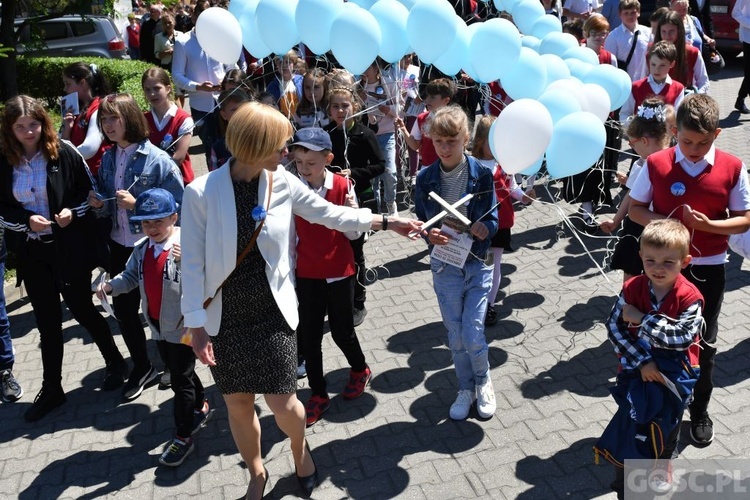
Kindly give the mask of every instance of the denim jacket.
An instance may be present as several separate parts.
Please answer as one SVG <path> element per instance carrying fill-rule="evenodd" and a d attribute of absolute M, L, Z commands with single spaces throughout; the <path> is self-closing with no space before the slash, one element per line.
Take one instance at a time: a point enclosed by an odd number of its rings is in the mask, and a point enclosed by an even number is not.
<path fill-rule="evenodd" d="M 139 143 L 138 147 L 126 166 L 124 174 L 124 187 L 126 188 L 138 179 L 128 191 L 136 198 L 143 192 L 149 189 L 158 187 L 168 190 L 174 197 L 179 211 L 181 205 L 184 188 L 182 177 L 180 170 L 168 154 L 146 139 Z M 115 198 L 116 152 L 116 147 L 112 147 L 104 152 L 100 166 L 97 192 L 104 199 Z M 111 217 L 116 225 L 116 199 L 105 201 L 103 208 L 93 210 L 99 218 Z M 131 234 L 142 234 L 141 222 L 129 222 Z M 127 210 L 128 218 L 135 215 L 134 210 Z"/>
<path fill-rule="evenodd" d="M 473 193 L 474 197 L 469 202 L 467 209 L 467 217 L 473 223 L 481 219 L 490 232 L 484 240 L 475 239 L 470 251 L 477 257 L 483 260 L 490 246 L 490 241 L 498 229 L 498 222 L 497 209 L 491 210 L 496 202 L 492 171 L 481 164 L 471 156 L 467 156 L 468 162 L 468 182 L 466 193 Z M 429 193 L 434 192 L 441 196 L 440 164 L 439 160 L 418 173 L 416 187 L 415 211 L 419 220 L 426 221 L 440 213 L 443 209 L 437 202 L 429 198 Z"/>

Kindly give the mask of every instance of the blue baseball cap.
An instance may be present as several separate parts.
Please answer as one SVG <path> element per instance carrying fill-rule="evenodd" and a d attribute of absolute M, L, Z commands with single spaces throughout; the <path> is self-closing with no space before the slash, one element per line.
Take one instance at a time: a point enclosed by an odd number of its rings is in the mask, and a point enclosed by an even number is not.
<path fill-rule="evenodd" d="M 135 222 L 147 220 L 154 220 L 168 217 L 177 212 L 177 207 L 173 194 L 166 190 L 161 188 L 152 188 L 140 194 L 137 198 L 135 204 L 135 215 L 130 217 L 129 220 Z"/>
<path fill-rule="evenodd" d="M 295 134 L 291 146 L 300 146 L 313 151 L 332 150 L 332 143 L 329 134 L 321 128 L 317 127 L 306 127 L 298 130 Z"/>

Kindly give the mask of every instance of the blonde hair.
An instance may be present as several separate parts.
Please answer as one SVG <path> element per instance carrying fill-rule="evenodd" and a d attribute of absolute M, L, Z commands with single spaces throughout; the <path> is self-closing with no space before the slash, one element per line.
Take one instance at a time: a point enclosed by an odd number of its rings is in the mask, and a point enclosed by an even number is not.
<path fill-rule="evenodd" d="M 677 219 L 658 219 L 650 222 L 646 225 L 640 237 L 640 248 L 649 247 L 659 249 L 673 249 L 679 251 L 681 258 L 685 258 L 689 254 L 690 244 L 690 233 L 686 227 Z"/>
<path fill-rule="evenodd" d="M 282 149 L 293 133 L 290 121 L 276 109 L 258 102 L 249 102 L 238 108 L 229 123 L 226 132 L 226 145 L 231 154 L 240 162 L 248 164 L 253 164 L 269 157 Z"/>
<path fill-rule="evenodd" d="M 430 138 L 439 137 L 452 137 L 462 135 L 468 139 L 469 135 L 469 128 L 468 117 L 461 107 L 457 105 L 450 105 L 439 109 L 429 121 L 426 127 L 426 133 Z"/>
<path fill-rule="evenodd" d="M 473 157 L 477 158 L 481 157 L 483 154 L 484 145 L 490 141 L 489 134 L 492 125 L 496 119 L 496 117 L 491 115 L 484 115 L 477 124 L 471 149 Z"/>

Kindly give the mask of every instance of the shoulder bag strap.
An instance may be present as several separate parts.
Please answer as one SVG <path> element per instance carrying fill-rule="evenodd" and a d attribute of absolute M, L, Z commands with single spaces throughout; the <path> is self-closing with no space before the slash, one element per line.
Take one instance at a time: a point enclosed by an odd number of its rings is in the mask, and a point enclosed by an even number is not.
<path fill-rule="evenodd" d="M 637 29 L 634 34 L 633 40 L 629 54 L 625 62 L 625 67 L 620 69 L 627 70 L 628 67 L 633 56 L 635 49 L 636 46 L 638 42 L 638 38 L 640 34 L 640 30 Z"/>
<path fill-rule="evenodd" d="M 247 245 L 237 259 L 236 266 L 219 286 L 214 294 L 204 302 L 203 307 L 206 309 L 234 272 L 236 270 L 252 249 L 265 222 L 265 218 L 260 221 L 260 223 L 253 233 Z M 268 191 L 266 207 L 266 214 L 270 207 L 270 201 L 273 185 L 273 173 L 269 173 Z"/>

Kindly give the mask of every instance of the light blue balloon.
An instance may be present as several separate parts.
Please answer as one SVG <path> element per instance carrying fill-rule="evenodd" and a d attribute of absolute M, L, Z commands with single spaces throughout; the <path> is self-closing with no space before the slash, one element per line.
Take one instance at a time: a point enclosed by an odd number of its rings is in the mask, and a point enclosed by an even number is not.
<path fill-rule="evenodd" d="M 259 0 L 256 11 L 256 24 L 262 40 L 275 54 L 283 55 L 301 40 L 295 21 L 295 12 L 297 5 L 297 0 Z"/>
<path fill-rule="evenodd" d="M 540 48 L 540 54 L 553 54 L 562 57 L 567 50 L 574 47 L 579 47 L 578 41 L 574 36 L 567 33 L 555 32 L 551 32 L 543 38 Z"/>
<path fill-rule="evenodd" d="M 355 4 L 364 9 L 369 10 L 376 2 L 376 0 L 348 0 L 348 2 Z"/>
<path fill-rule="evenodd" d="M 494 0 L 495 5 L 500 11 L 504 11 L 510 13 L 511 13 L 513 9 L 517 4 L 522 2 L 524 0 Z"/>
<path fill-rule="evenodd" d="M 568 177 L 584 171 L 593 165 L 599 158 L 604 150 L 606 139 L 606 134 L 603 122 L 592 113 L 582 111 L 573 113 L 560 119 L 554 126 L 551 142 L 546 151 L 547 167 L 550 176 L 554 178 Z"/>
<path fill-rule="evenodd" d="M 561 88 L 556 88 L 545 91 L 537 100 L 549 111 L 552 118 L 553 123 L 557 123 L 560 119 L 573 113 L 582 111 L 580 103 L 576 97 L 569 90 Z"/>
<path fill-rule="evenodd" d="M 422 62 L 429 64 L 434 62 L 438 58 L 449 48 L 456 35 L 456 23 L 461 22 L 448 1 L 418 0 L 411 9 L 407 21 L 407 35 L 409 43 L 419 56 Z"/>
<path fill-rule="evenodd" d="M 550 54 L 542 54 L 541 57 L 547 70 L 547 84 L 549 84 L 556 80 L 567 79 L 571 76 L 570 71 L 564 61 L 556 55 Z"/>
<path fill-rule="evenodd" d="M 501 78 L 511 70 L 518 60 L 521 50 L 521 37 L 516 27 L 510 22 L 504 19 L 495 18 L 481 23 L 477 23 L 470 42 L 469 51 L 469 62 L 482 83 L 489 83 Z"/>
<path fill-rule="evenodd" d="M 530 48 L 522 47 L 519 58 L 517 62 L 508 73 L 503 76 L 502 81 L 502 85 L 505 90 L 512 99 L 517 100 L 524 98 L 537 99 L 544 91 L 547 85 L 547 71 L 546 66 L 541 56 Z"/>
<path fill-rule="evenodd" d="M 522 0 L 513 7 L 512 14 L 513 21 L 521 33 L 528 34 L 532 34 L 532 28 L 541 17 L 545 16 L 545 12 L 544 8 L 539 0 Z"/>
<path fill-rule="evenodd" d="M 370 12 L 352 5 L 350 7 L 344 8 L 332 24 L 331 39 L 332 52 L 340 64 L 349 71 L 355 74 L 361 74 L 371 65 L 376 58 L 380 49 L 381 37 L 380 28 L 375 18 Z"/>
<path fill-rule="evenodd" d="M 557 16 L 545 14 L 537 19 L 531 27 L 531 34 L 540 39 L 544 39 L 549 34 L 554 32 L 561 33 L 562 27 L 560 20 Z"/>
<path fill-rule="evenodd" d="M 539 172 L 544 160 L 545 156 L 544 154 L 538 158 L 532 165 L 525 169 L 520 172 L 522 175 L 529 176 L 533 175 Z"/>
<path fill-rule="evenodd" d="M 583 79 L 583 83 L 590 83 L 599 85 L 607 92 L 610 98 L 612 112 L 623 105 L 629 96 L 632 88 L 632 82 L 629 77 L 628 73 L 609 64 L 601 64 L 594 67 Z"/>
<path fill-rule="evenodd" d="M 381 33 L 380 56 L 387 62 L 397 62 L 406 54 L 409 47 L 409 43 L 406 33 L 406 23 L 409 12 L 407 8 L 396 0 L 379 0 L 371 7 L 370 12 L 375 18 L 379 25 Z"/>
<path fill-rule="evenodd" d="M 238 21 L 242 29 L 242 41 L 245 48 L 251 55 L 257 58 L 265 58 L 273 52 L 262 40 L 256 22 L 256 9 L 260 0 L 246 0 L 245 7 L 238 19 Z"/>
<path fill-rule="evenodd" d="M 314 54 L 323 54 L 330 50 L 330 41 L 331 27 L 333 22 L 343 8 L 344 4 L 343 0 L 303 0 L 298 3 L 295 12 L 295 24 L 303 42 Z M 232 0 L 231 4 L 236 0 Z"/>
<path fill-rule="evenodd" d="M 440 71 L 449 76 L 455 75 L 464 68 L 468 60 L 468 56 L 470 39 L 470 31 L 464 23 L 460 23 L 456 32 L 456 36 L 448 50 L 433 63 Z"/>
<path fill-rule="evenodd" d="M 591 65 L 598 65 L 599 63 L 598 55 L 592 50 L 587 47 L 574 47 L 569 49 L 563 54 L 562 59 L 577 59 L 582 61 Z"/>
<path fill-rule="evenodd" d="M 575 77 L 582 81 L 586 75 L 592 70 L 594 66 L 578 59 L 573 58 L 563 59 L 570 71 L 572 77 Z"/>
<path fill-rule="evenodd" d="M 238 21 L 243 11 L 249 2 L 246 0 L 234 0 L 230 2 L 230 3 L 227 9 Z"/>
<path fill-rule="evenodd" d="M 412 8 L 417 1 L 418 0 L 397 0 L 401 3 L 409 10 Z"/>
<path fill-rule="evenodd" d="M 537 53 L 541 42 L 541 40 L 534 36 L 530 35 L 522 36 L 521 41 L 522 47 L 526 47 L 535 50 Z"/>

